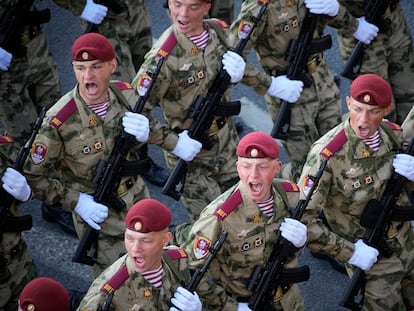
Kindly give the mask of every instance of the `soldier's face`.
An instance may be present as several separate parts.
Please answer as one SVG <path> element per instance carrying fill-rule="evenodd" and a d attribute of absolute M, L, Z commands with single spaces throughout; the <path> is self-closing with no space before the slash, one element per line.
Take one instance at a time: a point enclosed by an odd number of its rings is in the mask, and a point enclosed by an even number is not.
<path fill-rule="evenodd" d="M 203 30 L 203 17 L 208 14 L 211 4 L 205 2 L 201 0 L 169 0 L 169 7 L 172 21 L 176 29 L 181 33 L 187 36 L 192 36 L 201 34 Z"/>
<path fill-rule="evenodd" d="M 281 162 L 276 159 L 264 158 L 249 158 L 239 157 L 237 163 L 237 168 L 240 179 L 247 189 L 251 198 L 256 202 L 262 202 L 270 198 L 273 178 L 278 174 L 281 168 Z"/>
<path fill-rule="evenodd" d="M 140 273 L 156 269 L 161 265 L 161 260 L 164 247 L 168 244 L 172 234 L 166 230 L 165 231 L 157 232 L 142 233 L 126 229 L 124 239 L 126 249 L 137 272 Z"/>
<path fill-rule="evenodd" d="M 81 96 L 87 104 L 98 104 L 103 102 L 108 95 L 108 90 L 110 78 L 112 74 L 115 70 L 117 65 L 116 59 L 103 62 L 98 60 L 88 61 L 73 61 L 73 67 L 79 87 L 79 92 Z"/>
<path fill-rule="evenodd" d="M 351 127 L 357 136 L 362 139 L 365 139 L 373 135 L 379 127 L 382 120 L 390 111 L 392 109 L 392 105 L 388 108 L 382 108 L 378 106 L 369 105 L 361 103 L 352 98 L 348 96 L 346 100 L 349 112 L 350 123 Z"/>

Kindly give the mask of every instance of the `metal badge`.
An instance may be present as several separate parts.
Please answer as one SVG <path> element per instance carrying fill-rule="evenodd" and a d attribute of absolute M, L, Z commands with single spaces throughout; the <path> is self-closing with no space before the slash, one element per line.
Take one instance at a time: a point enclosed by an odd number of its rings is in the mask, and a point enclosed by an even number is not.
<path fill-rule="evenodd" d="M 370 184 L 374 181 L 373 180 L 372 176 L 366 176 L 364 180 L 366 184 Z"/>
<path fill-rule="evenodd" d="M 143 292 L 143 296 L 146 298 L 148 298 L 152 296 L 152 292 L 151 288 L 144 288 Z"/>
<path fill-rule="evenodd" d="M 242 246 L 242 250 L 245 251 L 249 250 L 250 248 L 250 243 L 249 242 L 245 242 Z"/>
<path fill-rule="evenodd" d="M 353 183 L 353 188 L 356 189 L 360 188 L 361 186 L 361 182 L 358 180 Z"/>
<path fill-rule="evenodd" d="M 82 152 L 85 154 L 89 154 L 91 152 L 91 148 L 89 146 L 85 146 L 82 148 Z"/>

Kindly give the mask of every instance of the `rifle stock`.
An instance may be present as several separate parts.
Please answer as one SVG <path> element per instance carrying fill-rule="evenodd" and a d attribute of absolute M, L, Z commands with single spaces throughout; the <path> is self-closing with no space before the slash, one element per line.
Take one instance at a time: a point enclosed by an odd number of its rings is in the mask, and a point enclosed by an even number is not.
<path fill-rule="evenodd" d="M 388 245 L 384 245 L 384 242 L 388 225 L 390 221 L 393 210 L 407 180 L 405 177 L 399 174 L 394 171 L 391 177 L 388 181 L 382 197 L 379 201 L 373 199 L 368 202 L 366 209 L 373 204 L 377 215 L 373 226 L 366 229 L 363 239 L 364 243 L 379 250 L 381 255 L 385 257 L 390 257 L 393 251 Z M 362 310 L 363 304 L 365 284 L 365 272 L 357 267 L 346 289 L 340 305 L 354 311 Z M 410 155 L 414 155 L 414 139 L 413 137 L 405 153 Z"/>
<path fill-rule="evenodd" d="M 253 291 L 248 303 L 249 308 L 255 311 L 264 311 L 273 302 L 273 294 L 276 284 L 282 285 L 279 281 L 283 273 L 284 265 L 291 255 L 294 246 L 287 240 L 281 236 L 280 237 L 274 246 L 264 269 L 257 267 L 253 272 L 250 284 L 249 289 Z M 295 208 L 292 217 L 297 220 L 300 220 L 310 200 L 312 195 L 316 188 L 327 164 L 328 159 L 323 159 L 319 169 L 315 177 L 311 177 L 313 182 L 304 200 L 300 200 Z M 309 268 L 305 266 L 301 268 L 303 274 L 307 272 L 309 278 Z"/>
<path fill-rule="evenodd" d="M 192 139 L 200 140 L 205 137 L 208 137 L 208 131 L 214 119 L 214 114 L 217 110 L 221 100 L 230 83 L 230 77 L 222 67 L 214 80 L 205 97 L 198 95 L 193 104 L 194 111 L 189 115 L 193 120 L 188 130 L 188 134 Z M 183 192 L 188 163 L 180 158 L 176 166 L 170 175 L 166 183 L 162 189 L 162 193 L 169 196 L 178 201 L 180 198 Z M 257 15 L 251 17 L 252 21 L 252 25 L 248 33 L 245 37 L 239 40 L 234 50 L 237 54 L 241 55 L 254 30 L 261 19 L 268 5 L 268 1 L 264 1 Z M 231 108 L 233 114 L 238 114 L 241 109 Z"/>
<path fill-rule="evenodd" d="M 126 157 L 130 150 L 135 137 L 122 129 L 115 141 L 115 144 L 107 161 L 100 160 L 95 171 L 94 181 L 97 185 L 93 196 L 95 202 L 103 204 L 118 211 L 126 209 L 126 205 L 124 201 L 117 196 L 116 192 L 119 186 L 121 179 L 121 171 L 123 162 L 125 162 Z M 72 260 L 72 261 L 89 265 L 93 265 L 96 261 L 98 249 L 98 243 L 99 231 L 89 226 L 87 226 L 81 238 Z M 165 59 L 166 58 L 161 56 L 153 73 L 152 74 L 151 81 L 144 95 L 139 96 L 132 112 L 137 113 L 142 112 L 152 90 L 154 83 L 157 78 Z"/>

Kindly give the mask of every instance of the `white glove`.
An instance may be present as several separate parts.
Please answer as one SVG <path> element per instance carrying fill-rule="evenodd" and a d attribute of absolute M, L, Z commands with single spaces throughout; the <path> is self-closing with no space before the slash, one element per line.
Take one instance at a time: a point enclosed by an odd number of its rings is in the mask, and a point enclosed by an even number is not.
<path fill-rule="evenodd" d="M 202 147 L 202 144 L 196 140 L 188 136 L 188 130 L 184 130 L 184 131 L 179 134 L 178 133 L 179 138 L 177 143 L 175 147 L 172 151 L 173 154 L 182 159 L 186 161 L 192 161 L 194 158 L 200 151 Z"/>
<path fill-rule="evenodd" d="M 170 308 L 170 311 L 201 311 L 202 309 L 202 304 L 197 293 L 196 292 L 192 293 L 186 289 L 182 287 L 178 287 L 175 293 L 174 292 L 174 297 L 171 299 L 171 303 L 175 306 Z"/>
<path fill-rule="evenodd" d="M 348 263 L 352 264 L 352 265 L 356 266 L 365 271 L 369 270 L 376 261 L 379 254 L 378 250 L 366 244 L 360 239 L 354 244 L 355 248 L 354 254 L 352 256 L 349 260 Z"/>
<path fill-rule="evenodd" d="M 373 39 L 377 36 L 379 30 L 377 26 L 366 21 L 365 16 L 362 17 L 358 18 L 357 17 L 358 22 L 358 26 L 356 31 L 354 32 L 353 37 L 358 40 L 364 43 L 365 44 L 370 44 Z"/>
<path fill-rule="evenodd" d="M 31 189 L 27 182 L 25 177 L 20 173 L 16 170 L 10 167 L 8 167 L 5 172 L 1 179 L 3 183 L 3 188 L 11 195 L 17 200 L 22 201 L 22 202 L 27 201 L 30 197 L 31 193 Z"/>
<path fill-rule="evenodd" d="M 311 13 L 316 14 L 323 14 L 331 16 L 335 16 L 338 14 L 339 10 L 339 4 L 337 0 L 304 0 L 305 4 L 305 5 L 309 10 Z"/>
<path fill-rule="evenodd" d="M 12 54 L 8 52 L 2 48 L 0 46 L 0 70 L 5 71 L 7 71 L 12 59 Z"/>
<path fill-rule="evenodd" d="M 95 202 L 92 196 L 81 192 L 79 198 L 78 202 L 75 208 L 75 211 L 88 225 L 97 230 L 99 230 L 102 228 L 97 224 L 103 222 L 108 216 L 108 207 L 102 204 Z"/>
<path fill-rule="evenodd" d="M 238 306 L 237 311 L 253 311 L 248 307 L 248 303 L 238 303 Z"/>
<path fill-rule="evenodd" d="M 129 112 L 130 111 L 126 112 L 123 118 L 122 119 L 122 124 L 124 127 L 125 132 L 126 132 L 132 135 L 140 142 L 146 142 L 148 139 L 150 131 L 149 126 L 149 122 L 148 118 L 141 114 L 137 113 Z"/>
<path fill-rule="evenodd" d="M 299 80 L 292 80 L 288 79 L 286 75 L 282 75 L 277 77 L 272 77 L 272 81 L 270 86 L 267 92 L 270 96 L 276 97 L 286 101 L 292 103 L 296 102 L 299 98 L 303 90 L 303 82 Z"/>
<path fill-rule="evenodd" d="M 393 166 L 395 170 L 395 172 L 405 177 L 410 181 L 414 181 L 414 156 L 408 155 L 410 154 L 406 154 L 400 153 L 402 154 L 397 154 L 393 161 Z"/>
<path fill-rule="evenodd" d="M 93 0 L 87 0 L 87 2 L 80 17 L 85 20 L 94 24 L 100 24 L 103 20 L 107 14 L 108 9 L 106 6 L 94 3 Z"/>
<path fill-rule="evenodd" d="M 306 225 L 295 219 L 291 218 L 285 218 L 280 227 L 281 235 L 287 240 L 292 243 L 295 247 L 300 248 L 305 245 L 305 244 L 307 240 L 307 229 Z"/>
<path fill-rule="evenodd" d="M 231 51 L 227 51 L 223 56 L 222 61 L 223 67 L 229 75 L 231 78 L 231 83 L 236 83 L 240 81 L 243 77 L 246 65 L 244 60 L 240 55 L 236 53 Z"/>

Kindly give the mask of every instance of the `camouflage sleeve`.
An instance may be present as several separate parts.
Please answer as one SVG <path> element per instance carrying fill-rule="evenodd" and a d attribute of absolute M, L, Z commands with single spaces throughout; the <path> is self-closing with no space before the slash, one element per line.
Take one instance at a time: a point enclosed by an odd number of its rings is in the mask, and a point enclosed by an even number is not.
<path fill-rule="evenodd" d="M 341 237 L 330 230 L 328 226 L 324 223 L 320 217 L 324 209 L 328 207 L 328 201 L 329 191 L 331 187 L 332 169 L 329 165 L 329 160 L 320 180 L 319 186 L 315 190 L 302 218 L 302 222 L 307 225 L 308 235 L 308 242 L 307 246 L 314 251 L 329 254 L 335 257 L 339 262 L 347 262 L 354 252 L 353 243 Z M 306 188 L 309 184 L 308 176 L 315 176 L 320 166 L 322 159 L 319 152 L 323 146 L 320 144 L 314 144 L 308 156 L 305 164 L 303 168 L 299 183 L 301 192 L 301 198 L 305 199 L 306 193 Z"/>
<path fill-rule="evenodd" d="M 409 143 L 414 136 L 414 106 L 410 111 L 403 123 L 402 126 L 403 130 L 404 140 L 405 143 Z"/>
<path fill-rule="evenodd" d="M 343 35 L 348 36 L 352 36 L 355 32 L 357 30 L 358 24 L 357 18 L 353 16 L 347 8 L 340 4 L 340 8 L 338 14 L 333 18 L 329 18 L 326 22 L 327 25 L 337 29 L 340 29 Z"/>

